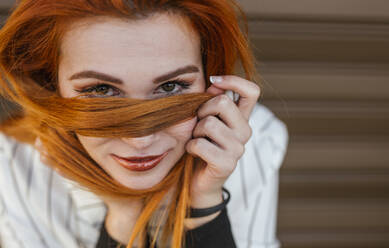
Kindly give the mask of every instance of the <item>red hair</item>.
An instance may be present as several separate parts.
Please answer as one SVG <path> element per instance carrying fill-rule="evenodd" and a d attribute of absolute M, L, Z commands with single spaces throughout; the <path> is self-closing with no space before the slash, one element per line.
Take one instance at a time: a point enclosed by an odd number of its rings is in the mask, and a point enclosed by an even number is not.
<path fill-rule="evenodd" d="M 205 76 L 233 74 L 239 61 L 249 81 L 256 79 L 253 57 L 249 48 L 247 37 L 247 25 L 242 11 L 233 0 L 49 0 L 22 0 L 13 12 L 0 32 L 0 71 L 2 75 L 0 81 L 1 93 L 21 107 L 15 118 L 3 124 L 1 130 L 22 142 L 33 143 L 34 138 L 39 137 L 47 152 L 46 156 L 49 165 L 57 169 L 66 176 L 97 194 L 119 197 L 135 197 L 145 199 L 146 204 L 135 226 L 128 245 L 130 247 L 137 236 L 141 237 L 140 244 L 143 248 L 147 224 L 170 187 L 176 186 L 175 194 L 168 210 L 169 214 L 163 232 L 163 242 L 172 236 L 171 247 L 182 247 L 185 221 L 190 204 L 190 182 L 192 175 L 194 159 L 191 155 L 185 153 L 169 174 L 156 186 L 145 190 L 133 190 L 125 187 L 114 180 L 90 157 L 77 138 L 76 133 L 88 136 L 103 137 L 138 137 L 153 133 L 195 116 L 199 106 L 214 96 L 206 93 L 185 94 L 154 100 L 140 100 L 120 98 L 63 98 L 59 95 L 57 78 L 61 39 L 69 23 L 88 17 L 103 16 L 136 20 L 146 18 L 154 13 L 166 13 L 180 15 L 188 20 L 194 32 L 198 32 L 201 42 L 201 51 Z M 239 17 L 243 18 L 245 30 L 239 28 Z M 108 118 L 114 114 L 117 118 Z"/>

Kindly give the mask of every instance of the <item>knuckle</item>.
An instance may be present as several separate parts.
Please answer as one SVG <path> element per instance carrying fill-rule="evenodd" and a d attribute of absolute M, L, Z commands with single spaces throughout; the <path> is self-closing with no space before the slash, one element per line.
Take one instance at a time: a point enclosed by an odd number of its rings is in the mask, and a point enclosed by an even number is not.
<path fill-rule="evenodd" d="M 253 97 L 259 98 L 260 94 L 261 94 L 261 90 L 259 86 L 257 84 L 253 83 L 253 89 L 252 91 Z"/>
<path fill-rule="evenodd" d="M 190 150 L 193 152 L 197 152 L 199 148 L 200 144 L 201 145 L 199 141 L 201 139 L 193 139 L 190 144 L 189 149 Z"/>
<path fill-rule="evenodd" d="M 253 132 L 251 127 L 248 125 L 246 129 L 242 130 L 239 134 L 236 134 L 236 138 L 240 141 L 244 143 L 247 143 L 251 136 L 252 136 L 252 132 Z"/>
<path fill-rule="evenodd" d="M 194 140 L 193 143 L 193 147 L 197 150 L 201 145 L 201 138 L 198 138 Z"/>
<path fill-rule="evenodd" d="M 190 142 L 189 140 L 185 146 L 185 148 L 188 152 L 192 152 L 193 148 L 193 140 L 190 140 Z"/>
<path fill-rule="evenodd" d="M 192 139 L 187 143 L 187 147 L 190 149 L 194 149 L 193 148 L 195 145 L 197 139 Z"/>
<path fill-rule="evenodd" d="M 250 125 L 249 124 L 247 130 L 247 134 L 246 138 L 247 136 L 246 140 L 248 141 L 252 135 L 253 133 L 253 131 Z"/>
<path fill-rule="evenodd" d="M 221 107 L 226 106 L 227 106 L 229 101 L 230 101 L 230 99 L 227 95 L 223 94 L 222 94 L 217 97 L 217 101 L 216 104 Z"/>
<path fill-rule="evenodd" d="M 225 167 L 227 174 L 229 174 L 233 173 L 234 169 L 235 171 L 236 165 L 238 160 L 235 158 L 230 158 L 231 163 L 229 164 Z"/>
<path fill-rule="evenodd" d="M 207 116 L 204 120 L 202 126 L 203 124 L 203 128 L 206 129 L 211 130 L 215 128 L 217 124 L 217 120 L 216 117 L 212 116 Z"/>
<path fill-rule="evenodd" d="M 245 146 L 243 145 L 239 145 L 237 149 L 236 148 L 238 157 L 239 158 L 244 154 L 245 150 Z"/>

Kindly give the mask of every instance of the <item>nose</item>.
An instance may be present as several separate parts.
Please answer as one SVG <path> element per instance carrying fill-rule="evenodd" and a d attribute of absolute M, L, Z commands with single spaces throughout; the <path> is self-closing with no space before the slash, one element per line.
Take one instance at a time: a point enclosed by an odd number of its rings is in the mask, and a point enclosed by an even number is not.
<path fill-rule="evenodd" d="M 131 138 L 125 137 L 121 138 L 124 142 L 139 150 L 141 150 L 150 146 L 155 141 L 156 137 L 155 133 L 150 135 L 139 137 L 135 137 Z"/>

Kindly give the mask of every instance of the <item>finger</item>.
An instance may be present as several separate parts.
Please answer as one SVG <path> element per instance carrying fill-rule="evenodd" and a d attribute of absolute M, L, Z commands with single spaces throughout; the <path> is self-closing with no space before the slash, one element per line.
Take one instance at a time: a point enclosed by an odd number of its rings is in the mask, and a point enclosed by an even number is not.
<path fill-rule="evenodd" d="M 241 155 L 240 150 L 241 141 L 236 136 L 232 129 L 228 128 L 223 122 L 214 116 L 207 116 L 207 117 L 199 121 L 195 128 L 193 132 L 193 137 L 197 138 L 202 137 L 207 137 L 211 139 L 214 143 L 226 151 L 231 153 L 236 154 L 237 157 Z"/>
<path fill-rule="evenodd" d="M 216 177 L 223 178 L 229 176 L 234 169 L 237 161 L 233 157 L 228 157 L 223 150 L 214 144 L 213 144 L 204 138 L 197 138 L 189 140 L 186 145 L 186 151 L 192 155 L 196 155 L 206 162 L 207 166 L 203 169 L 211 170 L 215 172 L 214 176 Z M 221 167 L 216 165 L 222 165 Z"/>
<path fill-rule="evenodd" d="M 251 129 L 247 121 L 238 107 L 227 95 L 221 94 L 209 100 L 202 105 L 198 110 L 197 115 L 200 120 L 210 115 L 217 116 L 231 129 L 232 129 L 241 142 L 246 142 L 250 138 L 251 134 Z"/>
<path fill-rule="evenodd" d="M 232 75 L 227 75 L 223 76 L 216 76 L 218 77 L 212 76 L 211 81 L 213 84 L 215 86 L 225 90 L 231 90 L 239 94 L 240 96 L 238 103 L 238 106 L 244 117 L 248 120 L 253 109 L 260 95 L 260 90 L 259 86 L 252 82 L 244 79 L 240 77 Z"/>
<path fill-rule="evenodd" d="M 238 101 L 240 96 L 239 95 L 239 94 L 230 90 L 228 90 L 224 93 L 233 101 L 236 102 Z"/>
<path fill-rule="evenodd" d="M 210 93 L 215 95 L 219 95 L 224 93 L 224 90 L 217 87 L 212 84 L 211 83 L 210 87 L 207 88 L 206 93 Z"/>
<path fill-rule="evenodd" d="M 225 94 L 231 98 L 234 102 L 237 102 L 239 99 L 239 94 L 230 90 L 225 91 L 211 84 L 210 87 L 207 88 L 206 93 L 210 93 L 216 95 Z"/>
<path fill-rule="evenodd" d="M 222 149 L 215 144 L 212 143 L 204 138 L 195 138 L 188 141 L 185 147 L 186 151 L 191 154 L 199 157 L 203 160 L 207 162 L 209 164 L 214 164 L 212 165 L 220 164 L 220 158 L 224 156 L 221 155 L 224 153 Z"/>

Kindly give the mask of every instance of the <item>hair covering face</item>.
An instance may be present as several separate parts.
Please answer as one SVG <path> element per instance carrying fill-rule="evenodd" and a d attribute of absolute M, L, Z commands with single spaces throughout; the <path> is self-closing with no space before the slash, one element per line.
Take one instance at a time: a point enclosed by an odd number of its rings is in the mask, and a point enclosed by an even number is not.
<path fill-rule="evenodd" d="M 168 191 L 173 185 L 177 189 L 172 198 L 166 222 L 163 228 L 162 243 L 172 240 L 169 246 L 178 248 L 182 246 L 184 234 L 184 220 L 187 216 L 190 203 L 190 185 L 194 164 L 194 158 L 186 152 L 165 178 L 159 183 L 151 188 L 143 190 L 135 190 L 125 187 L 114 180 L 89 156 L 75 134 L 97 137 L 140 137 L 153 133 L 194 117 L 200 105 L 210 99 L 212 95 L 205 93 L 185 94 L 151 100 L 140 100 L 125 98 L 63 98 L 59 96 L 57 85 L 57 72 L 61 39 L 69 23 L 78 19 L 97 16 L 107 16 L 131 19 L 146 18 L 153 13 L 162 12 L 174 14 L 188 19 L 193 30 L 199 34 L 201 41 L 201 50 L 205 76 L 232 74 L 236 63 L 239 58 L 247 79 L 251 80 L 255 73 L 252 56 L 248 46 L 247 36 L 241 30 L 238 23 L 238 12 L 244 16 L 234 1 L 229 0 L 51 0 L 25 0 L 20 2 L 0 32 L 0 71 L 2 75 L 0 82 L 1 94 L 19 105 L 20 109 L 18 117 L 3 125 L 2 131 L 20 139 L 29 140 L 38 137 L 46 151 L 46 162 L 64 175 L 97 194 L 118 197 L 132 197 L 144 199 L 145 206 L 133 230 L 128 246 L 131 247 L 136 237 L 140 237 L 140 247 L 144 246 L 144 239 L 148 222 Z M 154 236 L 153 245 L 158 236 Z"/>

